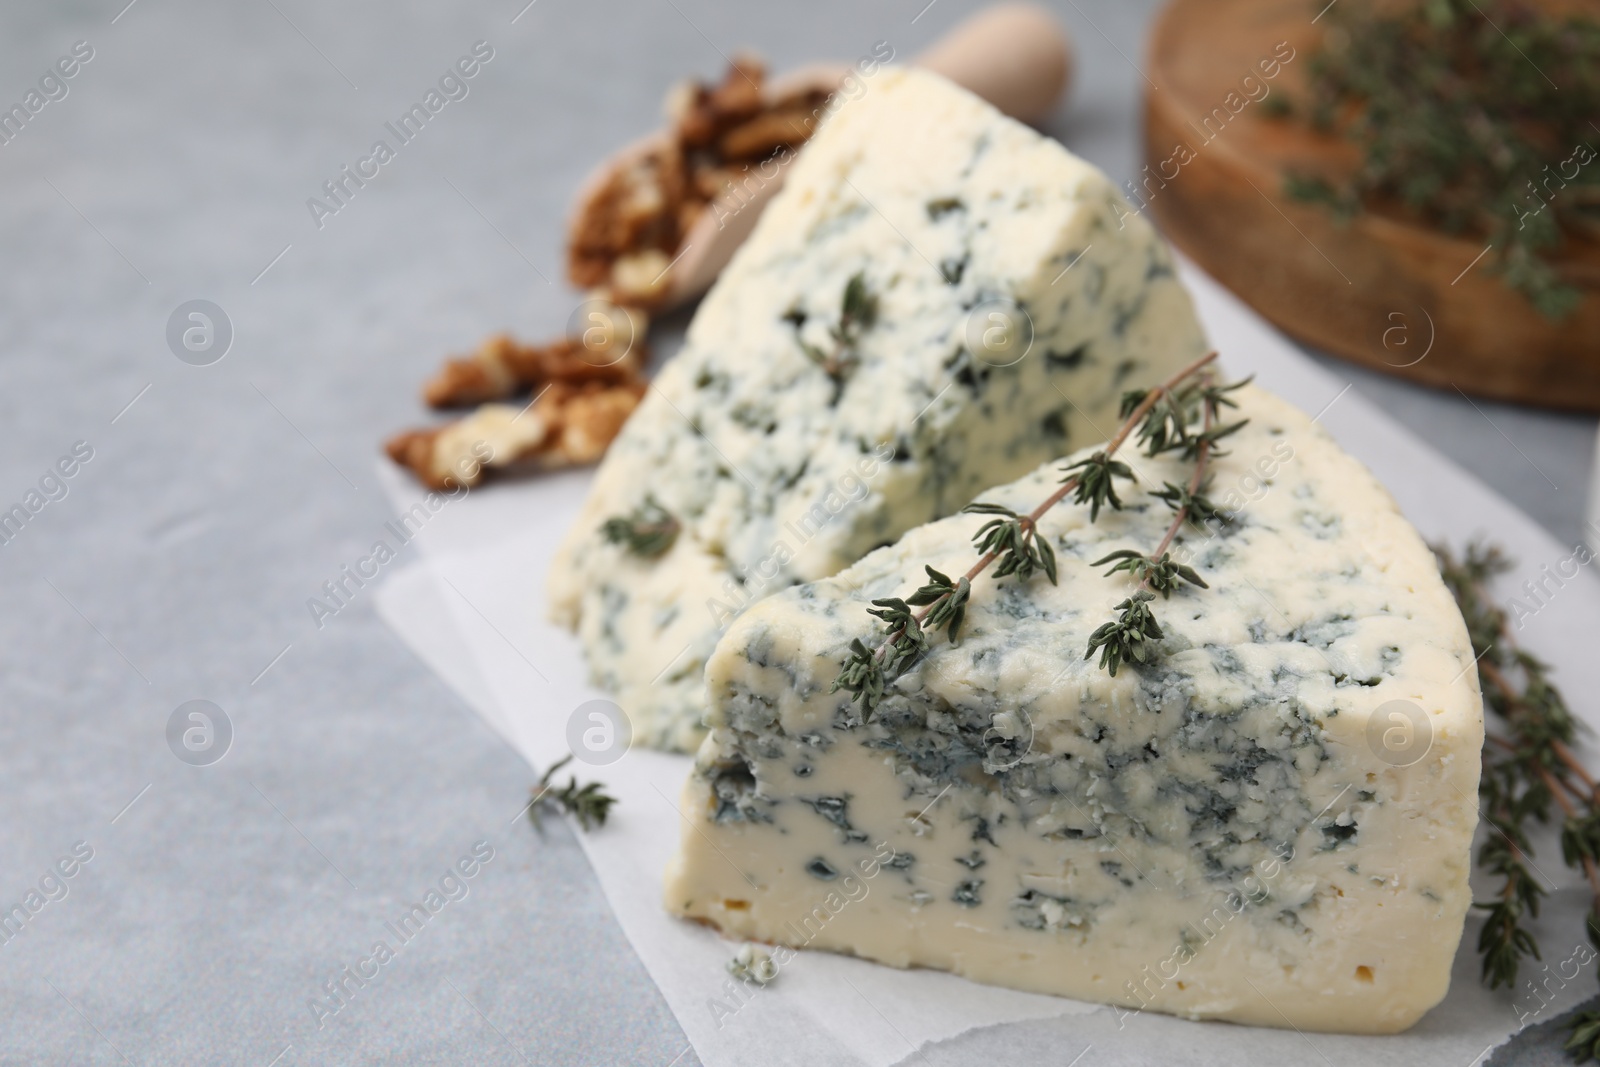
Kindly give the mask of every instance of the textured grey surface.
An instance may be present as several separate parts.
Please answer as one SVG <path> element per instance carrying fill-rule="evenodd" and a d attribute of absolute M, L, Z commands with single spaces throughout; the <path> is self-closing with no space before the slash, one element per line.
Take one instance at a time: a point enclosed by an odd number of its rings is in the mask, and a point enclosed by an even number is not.
<path fill-rule="evenodd" d="M 1526 1027 L 1484 1061 L 1484 1067 L 1567 1067 L 1573 1062 L 1572 1055 L 1563 1048 L 1572 1033 L 1571 1023 L 1580 1010 L 1593 1010 L 1600 1006 L 1600 999 L 1586 1001 L 1579 1008 L 1542 1023 Z"/>
<path fill-rule="evenodd" d="M 379 536 L 389 511 L 371 475 L 378 440 L 418 418 L 416 386 L 441 356 L 503 326 L 533 338 L 558 332 L 577 296 L 561 285 L 558 251 L 567 198 L 591 161 L 655 123 L 661 90 L 684 73 L 716 74 L 724 52 L 749 43 L 782 68 L 818 57 L 852 57 L 884 38 L 910 56 L 974 4 L 891 4 L 723 5 L 681 0 L 503 3 L 231 3 L 114 0 L 0 7 L 0 101 L 18 99 L 77 40 L 96 54 L 0 155 L 0 505 L 10 507 L 81 439 L 95 454 L 0 554 L 0 904 L 20 901 L 78 841 L 95 854 L 0 952 L 0 1063 L 44 1063 L 674 1063 L 686 1042 L 611 918 L 567 828 L 550 824 L 542 840 L 514 819 L 533 774 L 391 636 L 371 612 L 369 587 L 319 631 L 304 603 Z M 1594 420 L 1503 409 L 1347 372 L 1362 390 L 1568 540 L 1577 537 Z M 1134 172 L 1141 27 L 1153 5 L 1067 0 L 1058 6 L 1081 44 L 1077 95 L 1050 130 L 1119 178 Z M 481 38 L 496 55 L 456 100 L 319 231 L 304 204 Z M 481 839 L 497 850 L 483 871 L 321 1029 L 307 1002 Z M 211 367 L 180 363 L 164 340 L 169 313 L 196 297 L 216 301 L 234 323 L 232 351 Z M 215 700 L 234 724 L 232 751 L 211 767 L 184 766 L 167 748 L 167 719 L 181 702 Z"/>

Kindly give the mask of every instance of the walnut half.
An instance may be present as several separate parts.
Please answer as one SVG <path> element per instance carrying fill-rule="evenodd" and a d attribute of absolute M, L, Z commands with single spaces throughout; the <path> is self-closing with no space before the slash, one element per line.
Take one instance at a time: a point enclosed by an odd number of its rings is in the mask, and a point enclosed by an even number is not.
<path fill-rule="evenodd" d="M 423 398 L 433 408 L 464 407 L 502 399 L 555 382 L 570 384 L 593 382 L 621 384 L 638 379 L 649 352 L 643 340 L 646 323 L 641 313 L 616 308 L 594 313 L 604 324 L 587 327 L 578 336 L 566 337 L 541 345 L 522 345 L 504 333 L 490 336 L 471 356 L 449 360 L 424 387 Z"/>
<path fill-rule="evenodd" d="M 749 168 L 804 143 L 811 135 L 828 92 L 811 87 L 774 96 L 767 86 L 765 65 L 757 58 L 743 53 L 734 58 L 719 85 L 687 81 L 668 94 L 666 108 L 670 129 L 616 162 L 581 198 L 568 233 L 568 275 L 576 286 L 607 288 L 619 302 L 643 308 L 660 308 L 672 292 L 669 273 L 695 220 Z"/>
<path fill-rule="evenodd" d="M 402 432 L 386 442 L 386 453 L 430 489 L 447 490 L 480 484 L 487 469 L 523 468 L 550 469 L 597 462 L 641 398 L 647 386 L 639 380 L 620 384 L 592 381 L 579 383 L 551 382 L 526 406 L 487 403 L 460 420 L 440 427 Z"/>

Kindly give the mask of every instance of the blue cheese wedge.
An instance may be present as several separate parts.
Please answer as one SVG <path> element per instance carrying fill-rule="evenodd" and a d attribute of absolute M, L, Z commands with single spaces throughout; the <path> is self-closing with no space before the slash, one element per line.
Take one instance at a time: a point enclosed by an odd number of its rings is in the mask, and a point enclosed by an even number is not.
<path fill-rule="evenodd" d="M 1084 657 L 1089 638 L 1135 585 L 1090 563 L 1118 549 L 1151 550 L 1170 523 L 1170 509 L 1145 491 L 1189 476 L 1181 460 L 1127 455 L 1140 483 L 1122 486 L 1125 507 L 1090 522 L 1086 507 L 1060 504 L 1039 525 L 1059 556 L 1059 581 L 978 578 L 958 645 L 936 638 L 928 655 L 891 685 L 870 720 L 833 683 L 853 637 L 874 641 L 869 600 L 907 595 L 924 581 L 924 564 L 957 576 L 977 558 L 970 538 L 985 517 L 961 514 L 915 529 L 836 576 L 773 595 L 744 612 L 719 643 L 707 669 L 710 731 L 684 795 L 688 826 L 664 887 L 667 907 L 741 938 L 844 952 L 895 965 L 947 969 L 977 980 L 1143 1010 L 1307 1030 L 1382 1033 L 1404 1030 L 1444 996 L 1465 916 L 1484 724 L 1466 629 L 1426 547 L 1373 477 L 1295 409 L 1253 386 L 1237 394 L 1248 423 L 1217 462 L 1211 497 L 1233 514 L 1228 524 L 1184 531 L 1174 548 L 1209 584 L 1154 601 L 1165 636 L 1153 661 L 1109 674 Z M 981 496 L 1027 513 L 1059 484 L 1058 462 Z"/>
<path fill-rule="evenodd" d="M 553 562 L 548 585 L 554 618 L 578 632 L 595 682 L 616 695 L 643 743 L 691 751 L 703 736 L 703 667 L 722 630 L 748 604 L 795 583 L 832 575 L 912 527 L 958 510 L 979 491 L 1105 435 L 1123 389 L 1152 384 L 1205 352 L 1203 335 L 1164 244 L 1096 169 L 940 77 L 916 71 L 886 71 L 827 121 L 793 164 L 781 191 L 699 309 L 680 353 L 667 364 L 610 449 L 575 526 Z M 669 549 L 646 558 L 600 535 L 605 521 L 639 512 L 651 499 L 680 525 Z M 858 276 L 857 311 L 846 324 L 846 291 Z"/>

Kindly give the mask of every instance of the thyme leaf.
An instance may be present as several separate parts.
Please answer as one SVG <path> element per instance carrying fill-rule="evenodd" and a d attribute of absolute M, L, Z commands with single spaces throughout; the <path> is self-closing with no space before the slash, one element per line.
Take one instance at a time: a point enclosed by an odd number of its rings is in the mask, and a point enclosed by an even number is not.
<path fill-rule="evenodd" d="M 1577 1014 L 1571 1022 L 1572 1032 L 1564 1047 L 1565 1051 L 1573 1053 L 1574 1062 L 1583 1063 L 1600 1058 L 1600 1011 L 1587 1010 Z"/>
<path fill-rule="evenodd" d="M 1064 482 L 1074 481 L 1073 498 L 1075 503 L 1090 503 L 1090 522 L 1096 521 L 1101 507 L 1107 505 L 1116 510 L 1121 510 L 1122 502 L 1115 492 L 1114 478 L 1119 477 L 1136 481 L 1134 473 L 1127 465 L 1113 459 L 1104 451 L 1100 451 L 1063 469 Z"/>
<path fill-rule="evenodd" d="M 550 766 L 533 790 L 534 798 L 528 809 L 530 820 L 536 828 L 542 830 L 540 810 L 544 805 L 553 804 L 574 817 L 585 831 L 604 825 L 612 807 L 618 799 L 606 793 L 599 782 L 591 782 L 580 786 L 575 778 L 570 778 L 566 786 L 558 790 L 552 790 L 551 782 L 556 772 L 572 760 L 570 753 Z"/>
<path fill-rule="evenodd" d="M 861 705 L 864 712 L 870 714 L 880 704 L 887 682 L 877 652 L 866 647 L 860 638 L 852 639 L 849 655 L 830 688 L 830 694 L 843 689 L 853 694 L 853 700 Z"/>
<path fill-rule="evenodd" d="M 862 333 L 876 324 L 879 298 L 868 287 L 864 272 L 858 272 L 850 277 L 842 294 L 838 322 L 827 329 L 833 348 L 827 350 L 804 339 L 800 332 L 809 316 L 797 306 L 782 317 L 795 329 L 797 343 L 807 358 L 818 365 L 834 382 L 836 402 L 844 381 L 859 362 L 857 350 Z"/>
<path fill-rule="evenodd" d="M 1146 454 L 1152 457 L 1181 446 L 1188 441 L 1188 427 L 1194 416 L 1194 397 L 1190 391 L 1175 393 L 1169 390 L 1158 390 L 1139 426 L 1136 442 L 1146 449 Z M 1121 416 L 1127 418 L 1150 397 L 1150 391 L 1136 390 L 1123 393 L 1121 404 Z"/>
<path fill-rule="evenodd" d="M 947 625 L 947 638 L 953 645 L 957 642 L 961 625 L 964 620 L 967 602 L 970 598 L 971 586 L 968 578 L 962 577 L 952 584 L 950 578 L 930 566 L 924 565 L 931 582 L 921 587 L 907 600 L 911 606 L 932 606 L 924 620 L 928 629 L 935 630 Z M 1054 583 L 1053 552 L 1050 557 L 1052 566 L 1051 576 Z"/>
<path fill-rule="evenodd" d="M 840 322 L 834 333 L 836 340 L 853 344 L 860 331 L 872 327 L 876 320 L 878 305 L 877 297 L 867 287 L 864 272 L 857 272 L 848 281 L 842 297 Z"/>
<path fill-rule="evenodd" d="M 1204 495 L 1207 485 L 1201 485 L 1197 491 L 1191 491 L 1188 487 L 1178 486 L 1166 481 L 1163 490 L 1151 490 L 1151 495 L 1166 502 L 1175 512 L 1183 512 L 1188 523 L 1203 530 L 1209 523 L 1229 524 L 1233 516 Z"/>
<path fill-rule="evenodd" d="M 645 558 L 660 557 L 671 548 L 681 528 L 680 521 L 659 504 L 653 495 L 647 494 L 644 503 L 627 515 L 608 518 L 599 529 L 609 543 L 623 545 L 628 551 Z"/>
<path fill-rule="evenodd" d="M 896 674 L 927 647 L 928 639 L 922 629 L 918 618 L 911 612 L 910 607 L 904 600 L 893 598 L 872 601 L 874 607 L 868 613 L 882 619 L 888 640 L 884 647 L 888 651 L 883 658 L 882 666 L 883 672 Z"/>
<path fill-rule="evenodd" d="M 1057 565 L 1053 548 L 1046 539 L 1039 538 L 1033 521 L 1002 505 L 982 502 L 976 502 L 963 508 L 963 513 L 984 514 L 999 516 L 982 525 L 972 538 L 982 554 L 995 554 L 999 562 L 993 573 L 997 581 L 1015 573 L 1024 582 L 1037 570 L 1042 571 L 1054 586 L 1057 582 Z"/>
<path fill-rule="evenodd" d="M 1107 670 L 1113 678 L 1123 661 L 1147 662 L 1151 653 L 1151 642 L 1160 640 L 1164 635 L 1149 606 L 1155 595 L 1147 590 L 1141 590 L 1119 604 L 1114 608 L 1121 613 L 1117 619 L 1101 626 L 1091 635 L 1084 659 L 1091 659 L 1097 649 L 1102 653 L 1098 667 Z"/>
<path fill-rule="evenodd" d="M 1192 567 L 1178 563 L 1171 558 L 1170 553 L 1162 553 L 1159 559 L 1152 559 L 1139 551 L 1126 549 L 1114 552 L 1095 562 L 1091 566 L 1099 566 L 1114 560 L 1119 561 L 1104 575 L 1108 577 L 1119 572 L 1127 572 L 1152 591 L 1161 593 L 1164 598 L 1168 598 L 1180 579 L 1200 588 L 1210 588 Z"/>

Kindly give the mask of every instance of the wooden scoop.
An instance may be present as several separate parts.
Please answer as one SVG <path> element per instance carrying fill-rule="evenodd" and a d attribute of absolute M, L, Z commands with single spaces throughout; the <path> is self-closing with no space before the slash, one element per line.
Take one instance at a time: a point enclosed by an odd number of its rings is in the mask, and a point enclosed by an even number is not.
<path fill-rule="evenodd" d="M 1003 3 L 987 8 L 955 27 L 914 61 L 914 65 L 939 74 L 981 96 L 1003 112 L 1022 121 L 1037 122 L 1052 114 L 1071 78 L 1073 62 L 1070 40 L 1060 23 L 1044 9 L 1029 3 Z M 750 232 L 765 205 L 782 185 L 782 169 L 760 188 L 727 192 L 703 211 L 674 251 L 661 296 L 651 303 L 661 311 L 693 300 L 708 288 Z M 807 67 L 774 81 L 768 90 L 771 98 L 811 88 L 827 91 L 837 89 L 852 67 L 843 64 Z M 611 158 L 593 173 L 580 191 L 577 203 L 582 205 L 617 172 L 664 144 L 671 133 L 662 131 L 636 142 Z"/>

